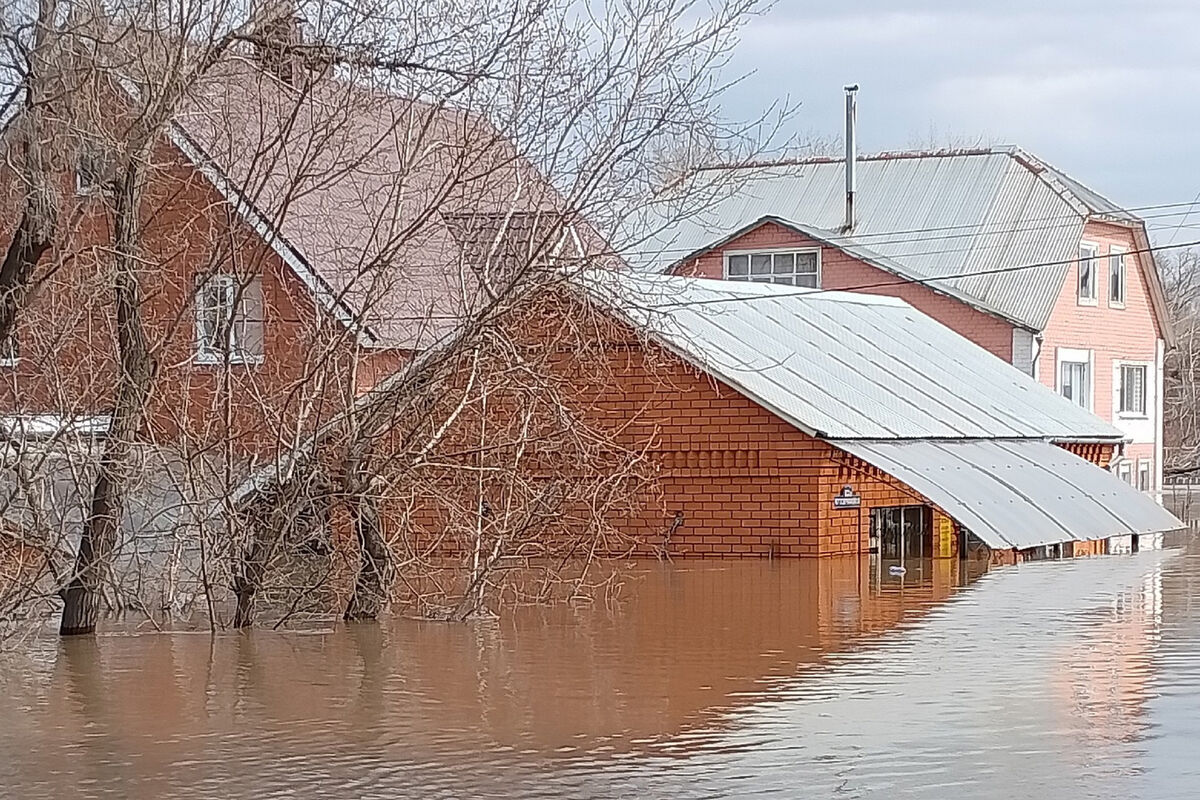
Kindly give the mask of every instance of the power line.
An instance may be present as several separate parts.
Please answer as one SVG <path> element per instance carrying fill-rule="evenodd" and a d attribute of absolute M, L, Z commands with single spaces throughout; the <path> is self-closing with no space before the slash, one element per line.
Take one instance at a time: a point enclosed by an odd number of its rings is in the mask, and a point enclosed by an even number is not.
<path fill-rule="evenodd" d="M 1023 218 L 1016 221 L 1016 225 L 1009 219 L 957 225 L 902 229 L 855 234 L 822 233 L 819 240 L 836 246 L 840 242 L 856 243 L 871 248 L 928 241 L 939 241 L 987 236 L 998 236 L 1016 233 L 1032 233 L 1070 227 L 1086 218 L 1079 214 Z M 1138 222 L 1182 216 L 1185 221 L 1200 204 L 1200 194 L 1194 201 L 1158 204 L 1152 206 L 1132 207 L 1121 211 L 1180 209 L 1166 213 L 1141 216 L 1137 218 Z M 677 254 L 682 257 L 707 249 L 704 245 L 697 247 L 666 247 L 650 249 L 622 249 L 619 254 L 626 257 L 639 255 L 666 256 Z M 966 248 L 906 253 L 904 257 L 936 255 L 970 251 Z M 940 236 L 917 236 L 914 234 L 935 233 L 940 231 L 962 231 Z M 1040 225 L 1031 223 L 1049 222 L 1063 220 L 1063 225 Z M 778 216 L 780 221 L 787 225 L 786 217 Z M 905 237 L 887 240 L 880 237 Z M 985 230 L 994 226 L 996 230 Z"/>
<path fill-rule="evenodd" d="M 1078 258 L 1041 262 L 944 275 L 918 279 L 908 279 L 898 276 L 895 280 L 835 288 L 806 290 L 794 292 L 776 292 L 758 295 L 744 295 L 722 298 L 654 304 L 645 307 L 651 310 L 679 307 L 686 307 L 784 297 L 805 297 L 834 292 L 851 292 L 907 285 L 917 285 L 929 287 L 936 282 L 968 277 L 1008 273 L 1031 269 L 1075 264 Z M 1179 243 L 1154 246 L 1126 251 L 1125 255 L 1157 252 L 1163 250 L 1180 249 L 1200 245 L 1200 240 Z M 738 281 L 725 281 L 735 286 L 744 282 Z"/>

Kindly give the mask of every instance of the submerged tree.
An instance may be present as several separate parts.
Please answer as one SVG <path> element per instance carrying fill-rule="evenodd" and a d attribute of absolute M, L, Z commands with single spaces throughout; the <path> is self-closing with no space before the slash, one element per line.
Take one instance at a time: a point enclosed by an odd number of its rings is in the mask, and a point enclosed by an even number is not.
<path fill-rule="evenodd" d="M 3 12 L 9 39 L 29 44 L 13 64 L 15 115 L 5 135 L 17 227 L 0 281 L 22 354 L 4 399 L 12 419 L 56 417 L 41 443 L 17 435 L 20 470 L 65 461 L 79 491 L 72 503 L 30 490 L 10 492 L 3 513 L 33 531 L 65 599 L 63 633 L 91 632 L 104 604 L 168 615 L 187 603 L 186 582 L 215 626 L 232 588 L 238 626 L 252 623 L 256 596 L 270 594 L 288 614 L 312 610 L 373 619 L 391 595 L 394 574 L 411 585 L 448 565 L 459 589 L 439 607 L 463 618 L 506 587 L 499 565 L 514 555 L 586 556 L 603 537 L 620 536 L 608 521 L 649 477 L 637 453 L 573 417 L 553 363 L 554 344 L 587 340 L 561 331 L 533 350 L 513 321 L 551 296 L 565 269 L 621 266 L 617 254 L 649 245 L 618 238 L 626 220 L 659 201 L 655 183 L 699 158 L 755 158 L 772 132 L 720 121 L 721 67 L 754 0 L 699 4 L 685 0 L 384 3 L 226 3 L 219 0 L 123 0 L 102 4 L 47 0 Z M 160 598 L 149 604 L 140 577 L 131 586 L 113 574 L 117 561 L 144 577 L 133 535 L 144 524 L 165 527 L 167 544 L 147 557 L 165 576 Z M 394 511 L 433 503 L 456 544 L 443 550 L 409 538 L 415 518 Z M 703 208 L 705 195 L 670 198 L 675 216 Z M 345 520 L 354 546 L 323 533 L 331 521 Z M 104 433 L 98 446 L 71 444 L 88 425 Z M 54 147 L 47 146 L 46 110 L 54 110 Z"/>

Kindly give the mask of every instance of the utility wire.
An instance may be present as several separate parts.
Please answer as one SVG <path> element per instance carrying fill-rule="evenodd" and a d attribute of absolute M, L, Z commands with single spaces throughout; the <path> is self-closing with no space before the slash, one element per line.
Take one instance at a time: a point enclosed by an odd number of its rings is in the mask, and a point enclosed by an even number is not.
<path fill-rule="evenodd" d="M 649 305 L 644 308 L 653 310 L 677 307 L 686 307 L 784 297 L 805 297 L 834 292 L 851 292 L 906 285 L 917 285 L 935 288 L 930 285 L 942 281 L 968 277 L 1009 273 L 1031 269 L 1075 264 L 1078 258 L 1048 261 L 983 270 L 964 272 L 918 279 L 908 279 L 898 276 L 895 280 L 825 289 L 814 289 L 792 292 L 774 292 L 766 294 L 744 295 L 703 300 L 669 302 Z M 1200 245 L 1200 240 L 1179 243 L 1154 246 L 1126 251 L 1125 255 L 1156 252 L 1163 250 L 1179 249 Z M 727 281 L 731 288 L 743 283 L 769 283 L 765 281 Z"/>
<path fill-rule="evenodd" d="M 901 229 L 855 234 L 821 233 L 820 240 L 832 244 L 845 241 L 861 244 L 869 248 L 926 241 L 937 241 L 1044 231 L 1070 227 L 1084 220 L 1084 216 L 1078 214 L 1023 218 L 1014 226 L 1011 221 L 1002 220 L 947 226 Z M 1160 214 L 1153 214 L 1137 217 L 1138 223 L 1181 216 L 1186 220 L 1200 204 L 1200 194 L 1194 201 L 1120 209 L 1127 212 L 1173 208 L 1178 210 Z M 682 257 L 706 248 L 702 246 L 698 248 L 668 247 L 649 249 L 624 249 L 619 254 L 626 256 L 644 255 L 659 256 L 678 254 Z M 939 250 L 905 255 L 934 255 L 967 251 L 963 250 Z M 940 231 L 961 231 L 937 236 L 917 236 L 914 234 L 935 233 Z M 774 217 L 786 224 L 790 221 L 783 215 L 762 215 L 766 217 Z M 1061 219 L 1062 225 L 1042 225 L 1030 223 L 1050 222 Z M 985 230 L 993 225 L 996 230 Z M 881 237 L 904 237 L 887 239 Z M 800 223 L 805 227 L 816 227 Z"/>

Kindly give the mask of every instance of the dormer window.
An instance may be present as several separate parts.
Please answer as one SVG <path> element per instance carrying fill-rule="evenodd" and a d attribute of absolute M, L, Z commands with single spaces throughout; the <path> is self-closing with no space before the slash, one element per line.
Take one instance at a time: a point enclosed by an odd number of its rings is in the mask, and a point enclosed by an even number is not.
<path fill-rule="evenodd" d="M 725 276 L 727 280 L 775 283 L 815 289 L 820 287 L 820 249 L 805 249 L 801 250 L 778 250 L 753 252 L 739 251 L 725 253 Z"/>

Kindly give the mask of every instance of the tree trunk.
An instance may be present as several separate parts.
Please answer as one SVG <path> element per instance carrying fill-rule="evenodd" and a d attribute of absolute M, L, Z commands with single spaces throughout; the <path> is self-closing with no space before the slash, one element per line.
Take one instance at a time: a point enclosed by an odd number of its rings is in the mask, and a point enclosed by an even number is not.
<path fill-rule="evenodd" d="M 343 617 L 348 621 L 376 620 L 384 606 L 391 569 L 390 552 L 382 532 L 382 524 L 377 502 L 364 488 L 351 500 L 351 509 L 360 552 L 360 565 L 354 590 Z"/>
<path fill-rule="evenodd" d="M 243 629 L 253 625 L 255 613 L 255 596 L 264 578 L 276 535 L 272 525 L 267 521 L 255 520 L 249 523 L 252 530 L 252 543 L 248 554 L 241 560 L 239 573 L 234 578 L 233 587 L 237 602 L 233 624 L 234 629 Z"/>
<path fill-rule="evenodd" d="M 154 366 L 149 355 L 141 314 L 139 291 L 136 273 L 139 238 L 138 208 L 142 178 L 143 153 L 135 153 L 126 169 L 115 200 L 113 214 L 114 248 L 114 285 L 117 321 L 119 368 L 115 404 L 87 519 L 83 526 L 74 575 L 66 590 L 60 632 L 64 636 L 94 633 L 98 618 L 102 584 L 117 541 L 123 508 L 127 469 L 133 441 L 142 429 L 154 373 Z"/>
<path fill-rule="evenodd" d="M 57 0 L 40 0 L 38 16 L 34 31 L 34 44 L 28 59 L 28 70 L 24 82 L 24 103 L 14 127 L 19 131 L 19 150 L 22 154 L 21 175 L 25 184 L 23 208 L 14 233 L 0 265 L 0 342 L 4 341 L 13 331 L 18 310 L 36 266 L 51 245 L 58 220 L 58 200 L 50 164 L 45 152 L 47 131 L 44 121 L 50 91 L 47 86 L 48 76 L 42 72 L 51 70 L 51 36 L 56 24 Z"/>

